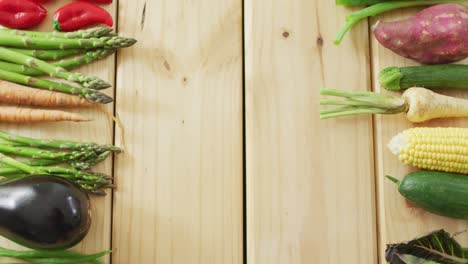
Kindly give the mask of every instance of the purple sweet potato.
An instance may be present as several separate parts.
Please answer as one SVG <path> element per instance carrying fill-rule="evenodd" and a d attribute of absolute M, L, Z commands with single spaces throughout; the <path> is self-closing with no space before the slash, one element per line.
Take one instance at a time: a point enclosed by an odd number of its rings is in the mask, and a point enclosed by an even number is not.
<path fill-rule="evenodd" d="M 440 64 L 458 61 L 468 57 L 468 8 L 457 4 L 443 4 L 430 7 L 421 11 L 411 18 L 404 20 L 392 22 L 378 22 L 374 25 L 373 30 L 375 36 L 380 43 L 385 47 L 404 57 L 410 58 L 425 64 Z"/>

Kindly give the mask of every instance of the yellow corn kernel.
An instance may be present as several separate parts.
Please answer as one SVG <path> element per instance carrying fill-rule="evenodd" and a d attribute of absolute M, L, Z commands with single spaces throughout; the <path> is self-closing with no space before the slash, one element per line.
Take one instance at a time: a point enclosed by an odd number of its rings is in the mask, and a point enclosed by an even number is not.
<path fill-rule="evenodd" d="M 393 138 L 389 144 L 390 150 L 398 157 L 401 162 L 421 169 L 425 169 L 466 174 L 468 174 L 468 128 L 413 128 L 404 131 Z"/>

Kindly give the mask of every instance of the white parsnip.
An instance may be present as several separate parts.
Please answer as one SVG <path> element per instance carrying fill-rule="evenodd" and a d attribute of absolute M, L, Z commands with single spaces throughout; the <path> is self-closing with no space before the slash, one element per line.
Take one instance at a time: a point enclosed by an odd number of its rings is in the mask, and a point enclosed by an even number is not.
<path fill-rule="evenodd" d="M 447 96 L 435 93 L 428 89 L 417 87 L 413 87 L 405 91 L 401 98 L 396 96 L 369 92 L 348 92 L 329 89 L 322 89 L 320 94 L 325 95 L 343 97 L 345 100 L 321 100 L 320 105 L 339 105 L 344 106 L 339 108 L 323 110 L 320 113 L 321 119 L 360 114 L 390 114 L 405 113 L 408 120 L 416 123 L 438 118 L 461 117 L 468 117 L 468 100 L 464 99 Z"/>
<path fill-rule="evenodd" d="M 406 114 L 409 121 L 414 122 L 422 122 L 437 118 L 460 117 L 468 117 L 468 100 L 464 99 L 447 96 L 435 93 L 432 91 L 424 88 L 414 87 L 416 88 L 411 88 L 405 91 L 402 96 L 408 106 L 407 112 Z"/>

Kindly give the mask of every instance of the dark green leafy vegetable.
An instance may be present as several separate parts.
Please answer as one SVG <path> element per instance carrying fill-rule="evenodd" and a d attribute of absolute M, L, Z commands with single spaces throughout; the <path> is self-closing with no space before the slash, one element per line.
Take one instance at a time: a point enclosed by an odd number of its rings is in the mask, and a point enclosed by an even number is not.
<path fill-rule="evenodd" d="M 391 244 L 387 245 L 386 254 L 386 261 L 391 264 L 432 264 L 436 263 L 445 264 L 468 264 L 468 249 L 464 248 L 448 233 L 443 230 L 438 230 L 405 243 Z"/>

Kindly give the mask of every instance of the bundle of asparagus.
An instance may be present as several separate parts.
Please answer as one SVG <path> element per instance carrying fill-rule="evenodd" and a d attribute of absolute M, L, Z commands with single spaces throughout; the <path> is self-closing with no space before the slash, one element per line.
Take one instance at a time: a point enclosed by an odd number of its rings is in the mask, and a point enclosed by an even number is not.
<path fill-rule="evenodd" d="M 41 93 L 25 93 L 20 89 L 10 89 L 3 91 L 0 85 L 0 93 L 5 98 L 12 98 L 11 103 L 18 103 L 27 102 L 32 105 L 39 106 L 63 106 L 64 102 L 70 102 L 72 106 L 96 104 L 106 104 L 114 101 L 111 97 L 99 91 L 111 87 L 109 83 L 97 77 L 69 71 L 82 66 L 104 58 L 114 53 L 117 49 L 131 46 L 136 43 L 135 39 L 121 37 L 112 32 L 112 28 L 104 27 L 97 27 L 73 32 L 42 32 L 4 29 L 0 29 L 0 80 L 6 81 L 20 85 L 37 88 L 48 91 Z M 16 118 L 13 113 L 0 117 L 0 121 L 22 122 L 43 121 L 83 121 L 87 119 L 77 115 L 62 115 L 67 112 L 55 111 L 55 115 L 61 118 L 50 118 L 43 112 L 34 112 L 36 109 L 29 109 L 31 115 L 47 117 L 47 120 L 28 118 Z M 67 94 L 89 103 L 84 103 L 77 99 L 62 99 L 64 96 L 57 93 Z M 13 110 L 1 107 L 0 112 L 7 113 L 13 112 Z M 55 79 L 60 79 L 65 80 L 74 84 L 59 82 Z M 56 78 L 52 80 L 41 78 L 47 76 Z M 50 99 L 58 96 L 60 100 Z M 2 104 L 8 100 L 1 99 Z M 54 102 L 60 102 L 60 105 L 55 105 Z M 53 112 L 52 110 L 42 110 L 44 111 Z"/>
<path fill-rule="evenodd" d="M 93 194 L 104 195 L 103 188 L 112 188 L 112 177 L 103 174 L 90 171 L 91 167 L 99 163 L 104 160 L 113 153 L 120 153 L 121 149 L 112 145 L 101 145 L 94 143 L 63 140 L 38 139 L 14 135 L 0 130 L 0 176 L 4 179 L 13 179 L 33 175 L 52 175 L 66 178 L 75 182 L 80 185 L 83 189 Z M 11 157 L 13 156 L 23 157 L 23 159 Z"/>

